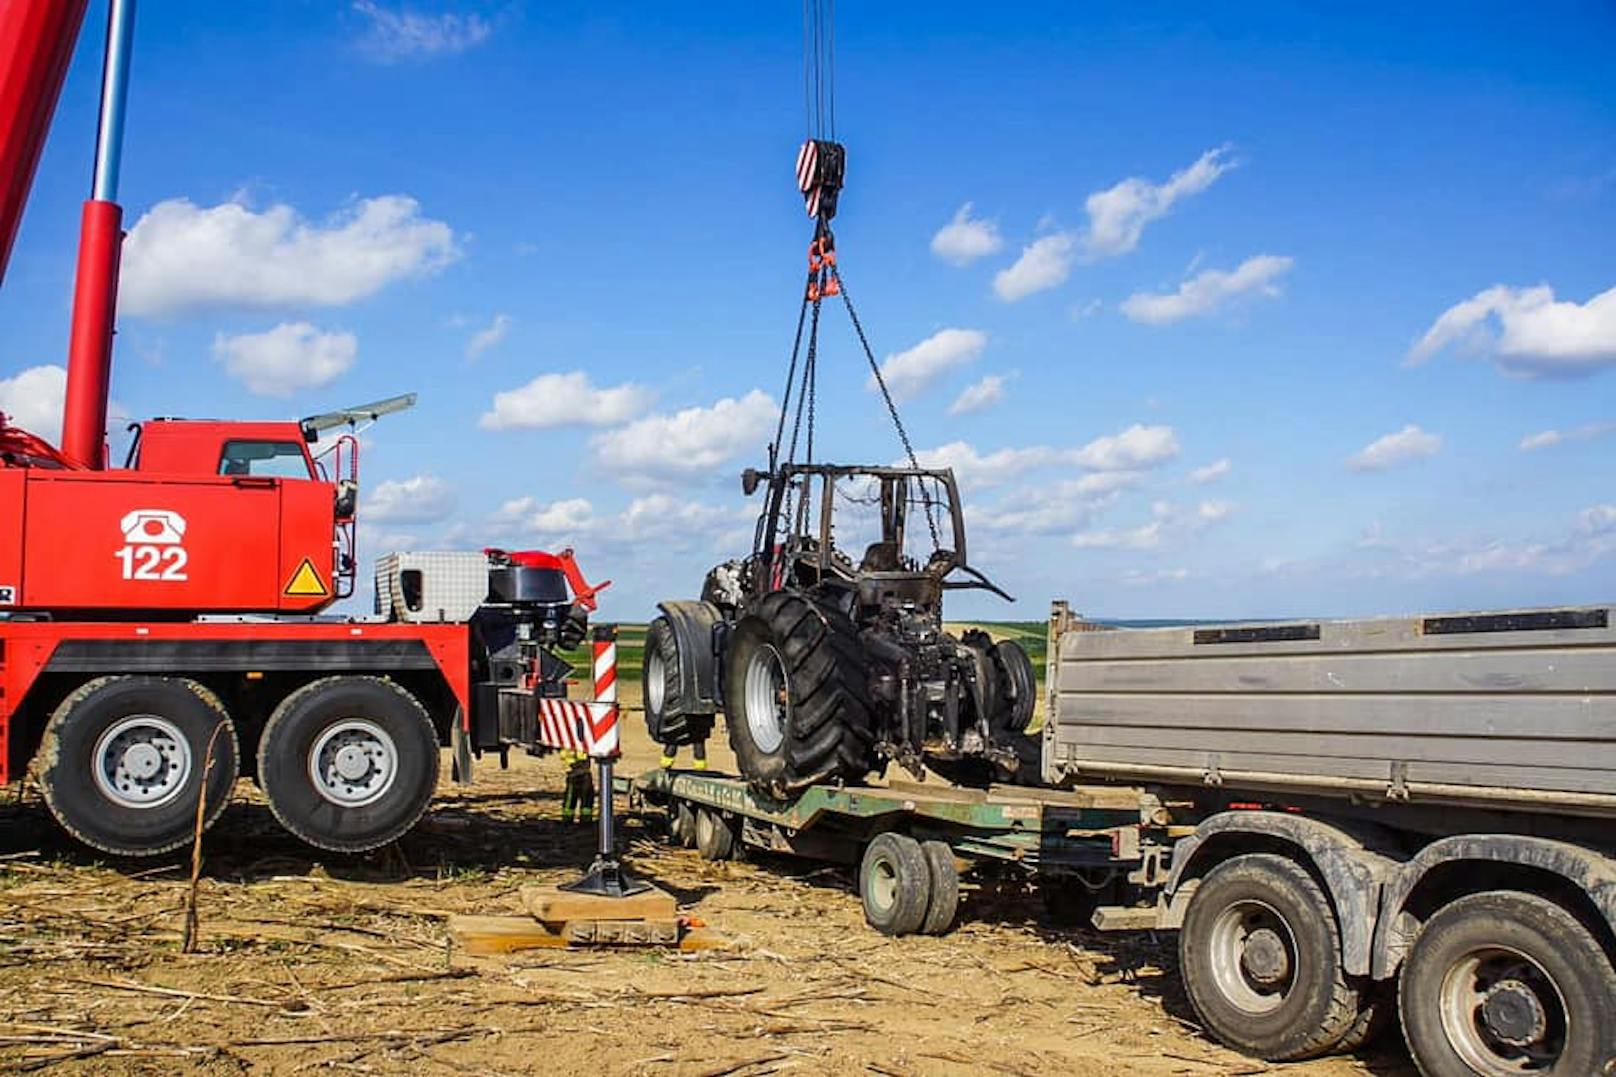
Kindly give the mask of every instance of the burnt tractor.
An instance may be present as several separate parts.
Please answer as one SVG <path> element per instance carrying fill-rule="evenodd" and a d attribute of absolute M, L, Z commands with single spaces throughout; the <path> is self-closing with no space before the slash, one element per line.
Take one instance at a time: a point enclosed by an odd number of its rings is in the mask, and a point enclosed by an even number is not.
<path fill-rule="evenodd" d="M 979 589 L 1010 597 L 967 562 L 965 529 L 955 478 L 950 470 L 782 463 L 770 474 L 747 469 L 742 486 L 748 497 L 765 490 L 750 557 L 721 564 L 708 572 L 700 601 L 666 601 L 647 631 L 643 704 L 651 735 L 669 752 L 706 741 L 720 712 L 725 714 L 730 743 L 743 774 L 758 792 L 782 800 L 817 782 L 859 782 L 894 760 L 920 779 L 929 769 L 953 781 L 976 785 L 1014 776 L 1037 751 L 1026 733 L 1035 705 L 1035 675 L 1027 653 L 1014 641 L 995 641 L 978 629 L 956 636 L 944 630 L 943 598 L 950 590 Z"/>

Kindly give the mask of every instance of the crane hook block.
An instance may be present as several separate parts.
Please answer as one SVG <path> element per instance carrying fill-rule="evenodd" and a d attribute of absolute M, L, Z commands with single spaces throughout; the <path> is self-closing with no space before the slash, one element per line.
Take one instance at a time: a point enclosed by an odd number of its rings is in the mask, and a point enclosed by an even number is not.
<path fill-rule="evenodd" d="M 827 222 L 835 216 L 839 192 L 842 188 L 845 169 L 845 149 L 842 144 L 830 140 L 808 139 L 798 152 L 796 170 L 798 185 L 804 197 L 808 216 Z"/>

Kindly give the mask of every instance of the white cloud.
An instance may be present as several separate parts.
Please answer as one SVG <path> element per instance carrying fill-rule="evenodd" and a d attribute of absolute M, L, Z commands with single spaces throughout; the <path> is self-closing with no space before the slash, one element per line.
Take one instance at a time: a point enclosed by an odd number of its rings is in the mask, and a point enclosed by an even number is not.
<path fill-rule="evenodd" d="M 1415 424 L 1408 424 L 1401 430 L 1378 438 L 1348 459 L 1348 464 L 1353 470 L 1364 471 L 1384 470 L 1435 455 L 1442 448 L 1442 438 L 1425 431 Z"/>
<path fill-rule="evenodd" d="M 1094 259 L 1128 253 L 1137 247 L 1145 225 L 1166 215 L 1177 201 L 1206 189 L 1220 176 L 1236 165 L 1227 158 L 1227 146 L 1204 152 L 1193 164 L 1173 174 L 1165 183 L 1156 184 L 1139 177 L 1126 179 L 1110 188 L 1090 194 L 1084 203 L 1090 222 L 1084 242 L 1085 252 Z"/>
<path fill-rule="evenodd" d="M 625 541 L 657 540 L 664 541 L 735 531 L 738 523 L 750 516 L 750 510 L 740 517 L 732 510 L 679 499 L 665 493 L 654 493 L 633 499 L 622 513 L 614 530 Z"/>
<path fill-rule="evenodd" d="M 1115 502 L 1122 491 L 1137 484 L 1141 478 L 1137 472 L 1097 472 L 1050 485 L 1046 483 L 1028 484 L 994 505 L 984 507 L 968 501 L 967 511 L 971 528 L 1022 536 L 1065 534 L 1087 525 L 1097 513 Z"/>
<path fill-rule="evenodd" d="M 541 429 L 572 425 L 611 426 L 629 421 L 643 412 L 653 398 L 650 391 L 632 382 L 608 388 L 596 388 L 585 371 L 541 374 L 521 387 L 495 393 L 490 410 L 481 416 L 478 424 L 485 429 Z"/>
<path fill-rule="evenodd" d="M 497 314 L 489 325 L 475 332 L 468 341 L 465 350 L 465 357 L 470 360 L 476 360 L 489 350 L 502 343 L 508 334 L 514 319 L 505 314 Z"/>
<path fill-rule="evenodd" d="M 402 480 L 390 480 L 379 483 L 362 503 L 360 515 L 366 522 L 405 525 L 437 522 L 449 516 L 455 505 L 455 493 L 448 483 L 429 472 Z"/>
<path fill-rule="evenodd" d="M 766 437 L 773 430 L 778 405 L 765 393 L 754 389 L 742 398 L 724 398 L 709 407 L 693 407 L 670 414 L 653 414 L 623 427 L 597 435 L 591 442 L 598 462 L 607 469 L 637 480 L 664 479 L 700 476 L 745 452 L 761 455 Z"/>
<path fill-rule="evenodd" d="M 1210 313 L 1231 302 L 1246 297 L 1274 298 L 1282 293 L 1277 280 L 1293 267 L 1293 258 L 1264 254 L 1249 258 L 1232 271 L 1212 269 L 1203 271 L 1182 283 L 1175 292 L 1160 294 L 1139 292 L 1129 296 L 1120 306 L 1124 315 L 1134 321 L 1154 325 L 1167 324 Z"/>
<path fill-rule="evenodd" d="M 418 13 L 406 8 L 395 9 L 372 0 L 354 0 L 353 9 L 369 21 L 359 44 L 362 52 L 383 63 L 461 53 L 486 41 L 492 33 L 492 25 L 478 14 L 445 13 L 433 15 Z"/>
<path fill-rule="evenodd" d="M 1616 533 L 1616 504 L 1604 504 L 1591 507 L 1580 514 L 1578 520 L 1578 531 L 1583 534 L 1596 536 Z"/>
<path fill-rule="evenodd" d="M 1555 300 L 1553 289 L 1546 284 L 1524 289 L 1496 284 L 1443 312 L 1410 351 L 1407 362 L 1418 365 L 1452 345 L 1476 352 L 1490 353 L 1504 373 L 1525 377 L 1588 375 L 1616 363 L 1616 287 L 1580 303 Z"/>
<path fill-rule="evenodd" d="M 1608 422 L 1599 422 L 1586 424 L 1565 430 L 1551 429 L 1532 434 L 1522 438 L 1517 447 L 1522 451 L 1533 451 L 1570 442 L 1593 440 L 1616 433 L 1616 423 Z"/>
<path fill-rule="evenodd" d="M 979 330 L 948 328 L 936 333 L 907 350 L 889 356 L 881 365 L 881 373 L 894 400 L 900 402 L 913 398 L 928 389 L 952 370 L 975 361 L 987 344 L 987 334 Z M 870 389 L 877 387 L 873 374 L 869 380 Z"/>
<path fill-rule="evenodd" d="M 1171 569 L 1143 570 L 1136 569 L 1127 571 L 1121 578 L 1120 582 L 1129 586 L 1150 586 L 1185 582 L 1191 575 L 1187 569 L 1180 567 Z"/>
<path fill-rule="evenodd" d="M 1189 474 L 1189 481 L 1195 484 L 1205 484 L 1217 481 L 1227 476 L 1232 470 L 1232 462 L 1227 458 L 1222 458 L 1208 465 L 1192 470 Z"/>
<path fill-rule="evenodd" d="M 973 204 L 968 202 L 961 206 L 949 223 L 938 230 L 931 240 L 930 249 L 935 256 L 954 265 L 963 267 L 978 259 L 998 252 L 1004 246 L 996 222 L 972 217 Z"/>
<path fill-rule="evenodd" d="M 55 444 L 59 443 L 65 395 L 66 369 L 57 365 L 44 365 L 25 369 L 10 378 L 0 379 L 0 409 L 12 424 Z"/>
<path fill-rule="evenodd" d="M 956 441 L 931 449 L 917 451 L 916 456 L 920 466 L 928 468 L 951 468 L 959 482 L 968 487 L 981 487 L 1001 484 L 1028 470 L 1049 465 L 1059 460 L 1059 452 L 1047 447 L 1007 448 L 984 454 L 967 442 Z"/>
<path fill-rule="evenodd" d="M 1118 530 L 1102 530 L 1083 532 L 1072 537 L 1071 544 L 1079 549 L 1106 549 L 1144 551 L 1175 545 L 1225 520 L 1233 513 L 1234 505 L 1220 501 L 1204 501 L 1191 510 L 1185 511 L 1167 501 L 1156 501 L 1151 507 L 1152 520 L 1135 528 Z"/>
<path fill-rule="evenodd" d="M 1004 391 L 1005 377 L 998 375 L 988 375 L 964 389 L 948 408 L 948 414 L 957 416 L 977 412 L 998 404 L 1004 399 Z"/>
<path fill-rule="evenodd" d="M 985 453 L 966 441 L 956 441 L 915 453 L 922 467 L 952 468 L 963 486 L 976 487 L 1000 485 L 1030 470 L 1066 464 L 1097 473 L 1115 473 L 1126 478 L 1108 479 L 1097 475 L 1080 477 L 1084 493 L 1108 491 L 1130 483 L 1134 473 L 1162 465 L 1176 457 L 1181 449 L 1171 426 L 1146 426 L 1135 424 L 1118 434 L 1100 437 L 1079 448 L 1059 449 L 1047 446 L 1005 448 Z"/>
<path fill-rule="evenodd" d="M 1147 426 L 1135 423 L 1118 435 L 1098 437 L 1071 455 L 1073 462 L 1087 469 L 1097 471 L 1125 471 L 1156 467 L 1176 457 L 1181 449 L 1172 427 L 1163 425 Z"/>
<path fill-rule="evenodd" d="M 159 202 L 136 223 L 124 243 L 119 307 L 128 315 L 165 316 L 218 307 L 272 308 L 343 305 L 372 295 L 393 282 L 438 271 L 458 256 L 454 233 L 446 223 L 421 217 L 419 203 L 406 196 L 392 195 L 363 200 L 320 225 L 303 220 L 292 207 L 278 204 L 258 213 L 236 200 L 205 209 L 184 198 Z"/>
<path fill-rule="evenodd" d="M 1067 280 L 1075 254 L 1076 240 L 1070 233 L 1058 232 L 1040 238 L 1025 247 L 1016 262 L 995 274 L 993 287 L 998 297 L 1005 302 L 1015 302 L 1034 294 L 1057 287 Z"/>
<path fill-rule="evenodd" d="M 326 385 L 352 367 L 357 355 L 357 337 L 349 332 L 323 332 L 307 322 L 282 323 L 263 333 L 234 335 L 216 334 L 213 346 L 214 357 L 224 363 L 228 372 L 243 383 L 253 394 L 275 397 L 288 397 L 300 390 Z"/>
<path fill-rule="evenodd" d="M 577 497 L 545 503 L 530 495 L 505 501 L 494 514 L 491 521 L 491 531 L 514 536 L 530 535 L 552 541 L 565 542 L 575 541 L 594 532 L 599 522 L 592 503 L 585 498 Z"/>

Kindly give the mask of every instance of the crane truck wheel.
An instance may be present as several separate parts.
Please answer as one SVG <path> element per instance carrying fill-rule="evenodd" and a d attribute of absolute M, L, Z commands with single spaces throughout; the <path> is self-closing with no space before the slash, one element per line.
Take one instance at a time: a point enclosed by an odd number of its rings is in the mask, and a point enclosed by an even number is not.
<path fill-rule="evenodd" d="M 730 742 L 742 773 L 760 793 L 782 800 L 815 783 L 840 779 L 860 781 L 872 770 L 872 730 L 864 656 L 853 624 L 845 616 L 789 591 L 767 595 L 738 625 L 728 649 L 725 694 Z"/>
<path fill-rule="evenodd" d="M 1292 859 L 1270 853 L 1235 856 L 1209 872 L 1192 895 L 1179 938 L 1180 968 L 1188 996 L 1205 1025 L 1218 1039 L 1240 1051 L 1271 1061 L 1290 1061 L 1317 1056 L 1334 1048 L 1354 1025 L 1360 1013 L 1360 992 L 1343 974 L 1337 923 L 1331 904 L 1307 871 Z"/>
<path fill-rule="evenodd" d="M 1420 1072 L 1428 1077 L 1529 1073 L 1606 1074 L 1616 1053 L 1616 976 L 1606 951 L 1575 916 L 1545 897 L 1516 891 L 1491 891 L 1464 897 L 1440 909 L 1427 920 L 1411 948 L 1400 975 L 1399 1010 L 1404 1034 Z"/>
<path fill-rule="evenodd" d="M 39 779 L 45 800 L 55 819 L 77 839 L 102 852 L 126 856 L 152 856 L 184 846 L 192 840 L 197 821 L 199 795 L 206 794 L 202 825 L 211 826 L 226 806 L 238 772 L 238 746 L 234 726 L 216 694 L 189 679 L 143 676 L 108 676 L 88 681 L 60 703 L 47 724 L 38 754 Z"/>
<path fill-rule="evenodd" d="M 266 724 L 258 749 L 258 778 L 275 816 L 287 830 L 312 846 L 339 852 L 361 852 L 382 846 L 404 835 L 422 815 L 435 792 L 439 767 L 439 742 L 428 713 L 416 698 L 391 680 L 364 676 L 336 676 L 313 681 L 290 694 L 277 707 Z"/>
<path fill-rule="evenodd" d="M 920 844 L 909 836 L 887 831 L 876 836 L 868 845 L 862 859 L 859 876 L 860 894 L 867 922 L 881 933 L 893 936 L 913 934 L 921 929 L 926 920 L 931 888 L 931 868 Z"/>

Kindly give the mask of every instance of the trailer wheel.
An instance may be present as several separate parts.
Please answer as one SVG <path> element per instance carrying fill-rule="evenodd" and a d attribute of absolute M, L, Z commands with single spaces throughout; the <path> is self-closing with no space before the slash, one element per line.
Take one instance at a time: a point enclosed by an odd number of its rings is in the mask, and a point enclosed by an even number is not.
<path fill-rule="evenodd" d="M 694 842 L 700 856 L 708 861 L 718 861 L 730 859 L 734 856 L 736 847 L 735 828 L 715 810 L 708 808 L 695 809 Z"/>
<path fill-rule="evenodd" d="M 1193 1006 L 1211 1032 L 1223 1042 L 1243 1052 L 1271 1061 L 1289 1061 L 1316 1056 L 1336 1046 L 1359 1015 L 1359 993 L 1343 974 L 1335 915 L 1322 890 L 1302 867 L 1286 857 L 1266 853 L 1237 856 L 1214 868 L 1199 884 L 1190 901 L 1179 939 L 1180 971 Z"/>
<path fill-rule="evenodd" d="M 944 841 L 932 840 L 921 843 L 921 850 L 926 860 L 929 873 L 929 887 L 925 913 L 920 929 L 921 933 L 931 935 L 943 935 L 949 931 L 956 918 L 959 902 L 959 874 L 953 851 Z"/>
<path fill-rule="evenodd" d="M 286 829 L 312 846 L 339 852 L 361 852 L 382 846 L 404 835 L 422 815 L 436 790 L 440 745 L 429 715 L 417 699 L 397 684 L 379 677 L 339 676 L 317 680 L 293 692 L 278 705 L 266 725 L 258 749 L 258 776 L 273 813 Z"/>
<path fill-rule="evenodd" d="M 898 936 L 915 933 L 925 922 L 931 891 L 931 869 L 919 843 L 906 835 L 889 832 L 879 835 L 869 843 L 862 859 L 859 878 L 861 899 L 867 922 L 883 934 Z"/>
<path fill-rule="evenodd" d="M 225 808 L 239 770 L 235 727 L 216 695 L 191 679 L 119 675 L 91 680 L 69 695 L 49 718 L 38 754 L 40 784 L 48 807 L 62 827 L 86 845 L 114 855 L 149 856 L 172 850 L 192 841 L 209 745 L 212 740 L 213 766 L 206 773 L 205 828 L 213 824 Z"/>
<path fill-rule="evenodd" d="M 1406 1039 L 1421 1072 L 1429 1077 L 1531 1073 L 1604 1074 L 1616 1056 L 1616 975 L 1603 948 L 1571 913 L 1541 896 L 1513 891 L 1491 891 L 1462 898 L 1432 914 L 1413 944 L 1399 979 L 1399 1010 Z"/>
<path fill-rule="evenodd" d="M 739 624 L 729 648 L 725 695 L 730 739 L 739 767 L 756 790 L 781 800 L 812 784 L 838 779 L 861 780 L 872 768 L 872 734 L 865 657 L 854 626 L 845 616 L 789 591 L 767 595 Z"/>
<path fill-rule="evenodd" d="M 676 845 L 687 848 L 694 846 L 696 834 L 696 818 L 694 810 L 688 802 L 676 799 L 668 808 L 669 829 L 670 837 Z"/>

